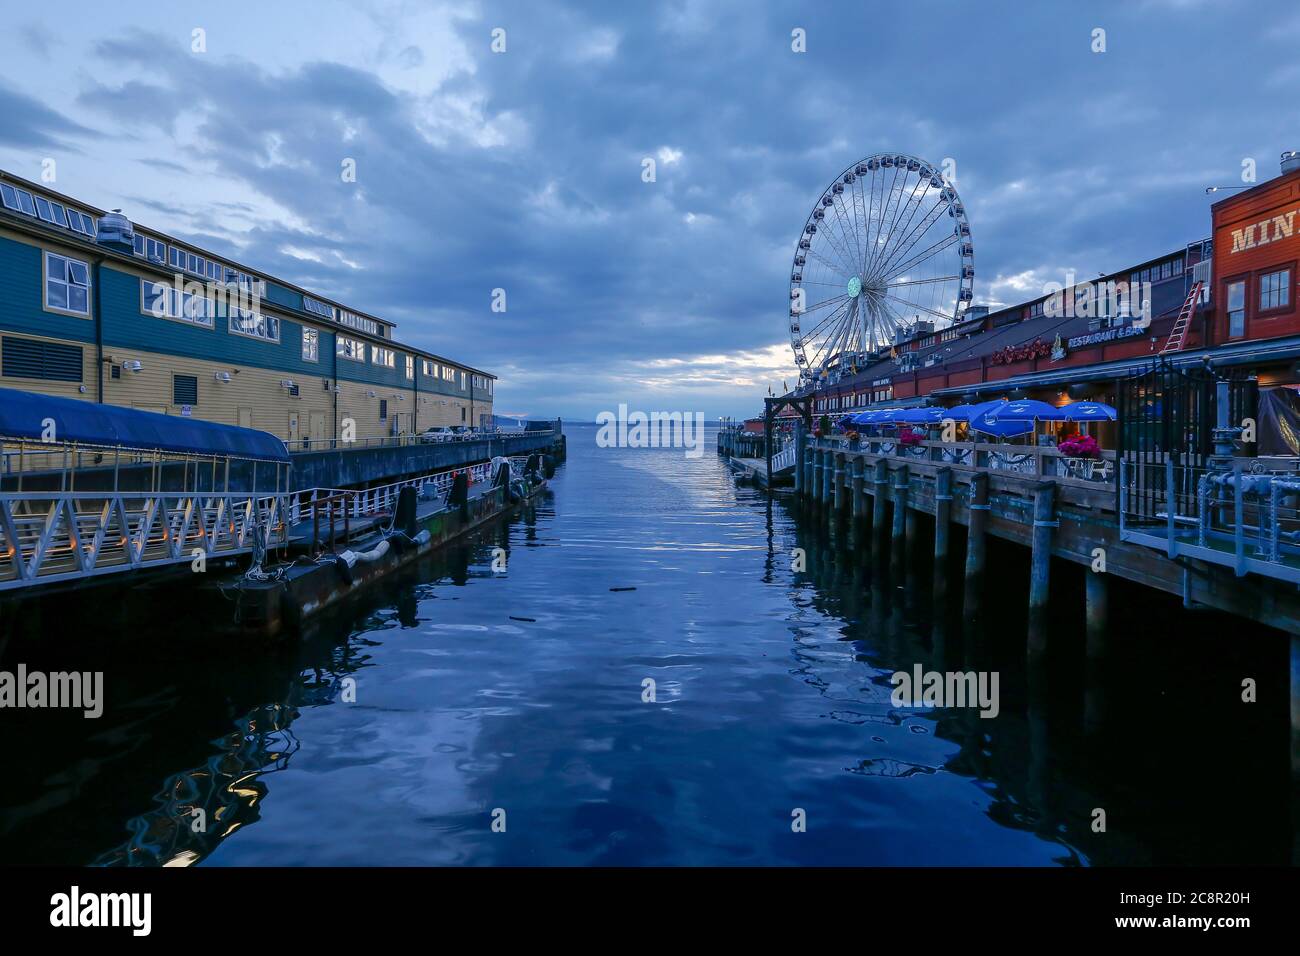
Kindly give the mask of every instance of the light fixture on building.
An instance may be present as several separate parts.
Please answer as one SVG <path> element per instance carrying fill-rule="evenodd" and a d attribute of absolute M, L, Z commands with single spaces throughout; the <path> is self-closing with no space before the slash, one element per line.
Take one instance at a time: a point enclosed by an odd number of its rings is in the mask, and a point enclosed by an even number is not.
<path fill-rule="evenodd" d="M 123 362 L 122 367 L 125 371 L 129 371 L 137 374 L 142 371 L 143 367 L 142 363 L 138 360 L 128 360 Z"/>
<path fill-rule="evenodd" d="M 370 398 L 375 398 L 376 396 L 376 392 L 372 390 L 368 390 L 366 395 Z"/>
<path fill-rule="evenodd" d="M 227 371 L 214 372 L 214 380 L 219 383 L 228 384 L 232 381 L 231 373 Z"/>
<path fill-rule="evenodd" d="M 281 387 L 287 390 L 294 388 L 295 384 L 292 380 L 288 379 L 280 381 L 280 387 Z"/>

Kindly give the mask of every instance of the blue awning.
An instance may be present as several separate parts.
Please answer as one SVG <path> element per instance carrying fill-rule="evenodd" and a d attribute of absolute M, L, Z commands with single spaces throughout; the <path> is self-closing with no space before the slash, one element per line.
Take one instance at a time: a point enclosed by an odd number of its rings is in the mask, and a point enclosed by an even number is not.
<path fill-rule="evenodd" d="M 97 403 L 91 401 L 50 396 L 17 390 L 0 388 L 0 438 L 42 441 L 46 433 L 46 419 L 53 420 L 56 442 L 251 459 L 281 462 L 290 461 L 287 449 L 280 439 L 263 431 Z"/>

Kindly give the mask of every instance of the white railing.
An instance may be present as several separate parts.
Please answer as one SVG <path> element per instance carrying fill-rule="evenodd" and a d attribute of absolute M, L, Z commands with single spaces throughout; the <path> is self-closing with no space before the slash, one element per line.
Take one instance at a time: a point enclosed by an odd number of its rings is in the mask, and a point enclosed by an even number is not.
<path fill-rule="evenodd" d="M 357 518 L 392 513 L 402 488 L 414 487 L 420 497 L 445 497 L 451 487 L 456 472 L 468 470 L 472 484 L 492 479 L 490 461 L 471 466 L 467 470 L 464 466 L 366 489 L 313 488 L 295 492 L 288 510 L 290 525 L 310 519 L 313 501 L 345 495 L 349 501 L 348 511 L 350 516 Z M 522 477 L 527 456 L 515 456 L 508 459 L 510 465 L 512 478 Z"/>
<path fill-rule="evenodd" d="M 778 453 L 774 455 L 771 461 L 771 472 L 775 473 L 788 468 L 794 467 L 796 462 L 797 450 L 795 443 L 787 443 Z"/>
<path fill-rule="evenodd" d="M 270 495 L 245 493 L 69 492 L 0 493 L 0 590 L 137 569 L 192 562 L 197 559 L 253 552 L 258 546 L 273 547 L 285 541 L 288 494 Z"/>

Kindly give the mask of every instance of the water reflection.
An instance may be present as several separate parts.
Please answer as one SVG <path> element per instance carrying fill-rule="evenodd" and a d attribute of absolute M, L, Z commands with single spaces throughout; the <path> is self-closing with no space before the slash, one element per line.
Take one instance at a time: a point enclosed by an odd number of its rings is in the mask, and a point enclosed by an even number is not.
<path fill-rule="evenodd" d="M 1081 579 L 1070 566 L 1055 567 L 1051 654 L 1044 670 L 1027 673 L 1024 662 L 1026 555 L 992 540 L 984 619 L 970 622 L 960 608 L 964 535 L 953 529 L 946 600 L 935 598 L 925 519 L 916 527 L 912 558 L 890 579 L 887 553 L 873 561 L 870 528 L 796 516 L 789 500 L 735 487 L 715 459 L 685 460 L 678 453 L 596 450 L 575 436 L 552 498 L 391 579 L 285 648 L 202 646 L 202 624 L 185 621 L 183 594 L 139 596 L 139 604 L 26 608 L 5 659 L 37 666 L 105 670 L 110 704 L 98 724 L 13 711 L 0 729 L 11 778 L 0 795 L 0 860 L 145 865 L 300 863 L 712 864 L 1102 864 L 1286 861 L 1290 854 L 1285 642 L 1221 640 L 1223 619 L 1186 614 L 1175 602 L 1115 583 L 1116 616 L 1107 657 L 1084 664 Z M 919 663 L 925 670 L 998 670 L 1001 711 L 895 708 L 888 675 Z M 1243 709 L 1233 691 L 1244 673 L 1259 678 L 1261 704 Z M 79 649 L 47 640 L 58 630 L 97 636 Z M 487 827 L 495 808 L 509 814 L 508 838 Z M 791 834 L 794 807 L 808 812 L 808 833 Z M 1105 807 L 1109 832 L 1092 832 L 1092 811 Z M 508 572 L 493 571 L 494 548 L 504 550 Z M 642 699 L 645 679 L 654 680 L 656 700 Z M 353 680 L 357 702 L 342 699 Z"/>

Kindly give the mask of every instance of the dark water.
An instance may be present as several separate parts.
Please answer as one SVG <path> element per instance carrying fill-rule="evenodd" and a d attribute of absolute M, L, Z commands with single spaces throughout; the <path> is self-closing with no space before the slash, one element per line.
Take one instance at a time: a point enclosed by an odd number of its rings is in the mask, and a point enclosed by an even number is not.
<path fill-rule="evenodd" d="M 965 628 L 958 608 L 934 609 L 923 560 L 913 590 L 891 586 L 843 555 L 843 538 L 795 520 L 788 503 L 733 484 L 711 448 L 694 460 L 679 450 L 596 449 L 593 428 L 569 427 L 569 457 L 545 502 L 392 580 L 324 623 L 304 642 L 278 651 L 208 640 L 206 623 L 187 614 L 183 592 L 5 608 L 9 636 L 3 667 L 104 669 L 109 703 L 98 722 L 43 712 L 0 712 L 5 784 L 0 790 L 0 862 L 271 864 L 967 864 L 1060 865 L 1290 861 L 1291 848 L 1287 642 L 1280 635 L 1224 617 L 1184 611 L 1176 600 L 1115 581 L 1111 654 L 1103 672 L 1084 674 L 1081 569 L 1055 566 L 1051 666 L 1045 674 L 1024 673 L 1025 553 L 993 542 L 985 630 Z M 888 675 L 919 662 L 929 669 L 998 670 L 1002 712 L 984 720 L 974 710 L 895 709 Z M 1240 702 L 1242 678 L 1258 680 L 1260 703 Z M 509 552 L 506 573 L 491 570 L 494 547 Z M 806 550 L 807 571 L 791 572 L 793 548 Z M 207 833 L 192 833 L 195 807 L 208 817 Z M 1094 809 L 1106 810 L 1106 833 L 1092 832 Z M 492 832 L 493 811 L 504 810 L 506 832 Z M 794 811 L 806 814 L 806 832 L 791 831 Z M 656 701 L 642 701 L 645 679 L 655 681 Z M 357 701 L 341 699 L 351 678 Z"/>

